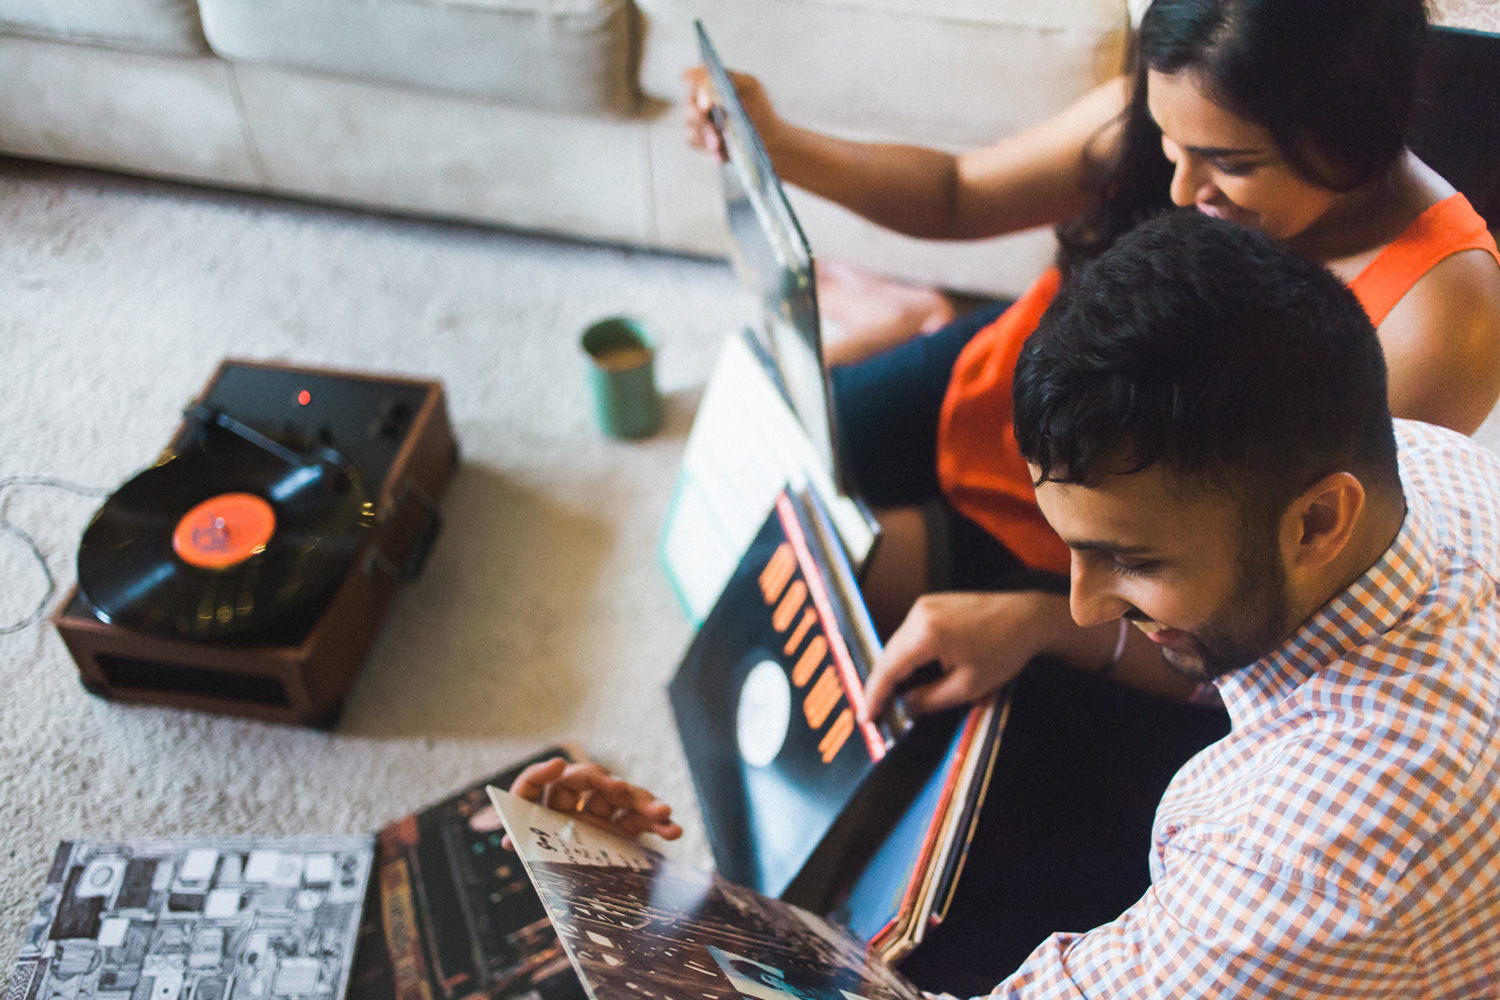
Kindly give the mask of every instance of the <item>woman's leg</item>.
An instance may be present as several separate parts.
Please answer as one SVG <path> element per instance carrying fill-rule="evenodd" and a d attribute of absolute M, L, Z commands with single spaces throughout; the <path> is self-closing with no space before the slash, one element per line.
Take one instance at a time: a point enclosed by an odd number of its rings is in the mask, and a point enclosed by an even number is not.
<path fill-rule="evenodd" d="M 830 375 L 841 462 L 858 495 L 874 509 L 915 505 L 939 494 L 936 472 L 936 443 L 939 414 L 956 358 L 976 332 L 1002 313 L 1007 304 L 1002 303 L 966 314 L 932 334 L 918 336 L 862 362 L 831 367 Z"/>
<path fill-rule="evenodd" d="M 881 540 L 862 577 L 862 590 L 877 630 L 887 636 L 901 623 L 914 600 L 946 575 L 939 570 L 947 563 L 946 538 L 933 538 L 931 510 L 922 507 L 940 501 L 940 489 L 936 474 L 936 437 L 941 406 L 956 358 L 975 333 L 1003 311 L 1003 304 L 969 314 L 930 335 L 918 336 L 863 362 L 831 368 L 835 417 L 843 466 L 858 495 L 874 508 L 881 527 Z M 935 544 L 942 550 L 929 558 Z"/>

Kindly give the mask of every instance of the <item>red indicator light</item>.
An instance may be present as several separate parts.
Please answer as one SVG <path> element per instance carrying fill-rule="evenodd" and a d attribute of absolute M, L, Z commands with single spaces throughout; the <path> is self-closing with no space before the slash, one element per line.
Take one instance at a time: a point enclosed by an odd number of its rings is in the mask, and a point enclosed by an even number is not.
<path fill-rule="evenodd" d="M 310 391 L 302 390 L 297 397 L 299 404 L 305 406 L 309 404 L 311 399 Z"/>

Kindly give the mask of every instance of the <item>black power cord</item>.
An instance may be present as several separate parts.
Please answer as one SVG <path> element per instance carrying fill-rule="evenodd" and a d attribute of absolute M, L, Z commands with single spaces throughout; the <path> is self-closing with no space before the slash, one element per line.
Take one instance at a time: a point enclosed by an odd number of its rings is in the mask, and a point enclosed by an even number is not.
<path fill-rule="evenodd" d="M 0 625 L 0 635 L 12 634 L 28 628 L 43 617 L 57 590 L 56 580 L 40 547 L 32 536 L 5 516 L 3 498 L 8 490 L 18 487 L 44 487 L 62 490 L 79 496 L 104 498 L 110 496 L 115 490 L 90 487 L 51 477 L 8 477 L 0 480 L 0 530 L 17 538 L 29 549 L 45 580 L 45 590 L 32 612 L 17 622 Z"/>

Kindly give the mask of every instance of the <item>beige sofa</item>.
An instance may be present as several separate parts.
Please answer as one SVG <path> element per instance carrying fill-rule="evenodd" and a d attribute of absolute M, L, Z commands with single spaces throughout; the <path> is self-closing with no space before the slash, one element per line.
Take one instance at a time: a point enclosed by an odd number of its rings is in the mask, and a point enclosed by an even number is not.
<path fill-rule="evenodd" d="M 727 62 L 761 76 L 788 119 L 854 137 L 899 139 L 958 149 L 980 144 L 1041 119 L 1117 68 L 1129 15 L 1123 0 L 445 0 L 0 0 L 0 151 L 20 156 L 634 245 L 717 255 L 727 246 L 714 167 L 685 145 L 677 101 L 682 70 L 694 62 L 693 18 L 703 18 Z M 924 243 L 879 231 L 831 206 L 795 196 L 815 252 L 857 261 L 876 269 L 974 291 L 1015 292 L 1027 285 L 1052 247 L 1046 231 L 965 244 Z"/>

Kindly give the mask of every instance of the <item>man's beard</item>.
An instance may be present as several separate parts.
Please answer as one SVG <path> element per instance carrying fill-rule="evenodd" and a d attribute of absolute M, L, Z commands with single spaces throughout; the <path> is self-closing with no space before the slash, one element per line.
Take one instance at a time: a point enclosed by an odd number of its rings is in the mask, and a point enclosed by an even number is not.
<path fill-rule="evenodd" d="M 1289 631 L 1289 600 L 1280 552 L 1270 532 L 1258 532 L 1257 540 L 1242 542 L 1235 588 L 1231 595 L 1201 628 L 1192 632 L 1194 650 L 1186 653 L 1164 647 L 1161 652 L 1169 667 L 1182 676 L 1197 681 L 1212 681 L 1232 671 L 1248 666 L 1268 654 L 1283 642 Z"/>

